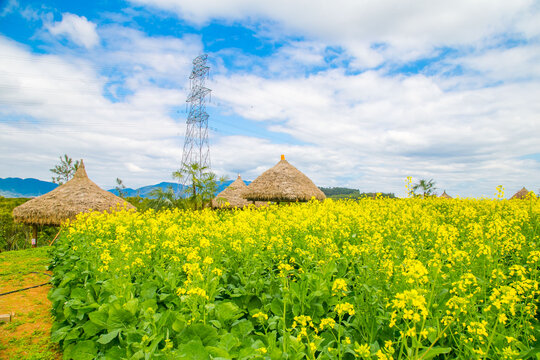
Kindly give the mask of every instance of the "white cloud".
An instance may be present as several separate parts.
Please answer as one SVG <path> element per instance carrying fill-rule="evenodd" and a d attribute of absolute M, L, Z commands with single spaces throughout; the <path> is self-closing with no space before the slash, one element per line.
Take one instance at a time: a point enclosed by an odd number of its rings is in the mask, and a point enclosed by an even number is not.
<path fill-rule="evenodd" d="M 241 157 L 250 164 L 267 161 L 265 154 L 277 154 L 281 151 L 289 151 L 297 156 L 298 166 L 306 169 L 319 185 L 347 185 L 367 191 L 390 191 L 403 194 L 403 179 L 407 176 L 418 178 L 433 178 L 448 191 L 463 196 L 491 195 L 496 185 L 501 184 L 520 189 L 523 184 L 534 189 L 540 177 L 540 168 L 535 160 L 520 160 L 524 155 L 540 153 L 540 144 L 534 135 L 540 133 L 540 124 L 538 120 L 540 91 L 536 71 L 537 51 L 526 51 L 515 59 L 515 49 L 509 49 L 507 53 L 499 50 L 499 58 L 522 66 L 516 82 L 500 83 L 487 87 L 452 88 L 447 81 L 469 84 L 479 81 L 475 72 L 450 80 L 443 77 L 419 75 L 409 76 L 400 75 L 390 76 L 382 71 L 370 71 L 355 75 L 348 74 L 342 69 L 322 71 L 308 76 L 269 79 L 254 75 L 216 76 L 212 85 L 214 95 L 220 103 L 242 117 L 264 124 L 270 130 L 286 133 L 308 145 L 293 147 L 266 143 L 260 148 L 254 143 L 245 148 L 245 144 L 235 140 L 227 144 L 228 150 L 219 148 L 218 157 L 249 152 Z M 464 64 L 483 66 L 493 78 L 506 77 L 506 66 L 492 66 L 474 58 L 464 60 Z M 325 171 L 316 170 L 322 163 Z M 306 151 L 310 156 L 302 156 Z"/>
<path fill-rule="evenodd" d="M 538 37 L 540 30 L 537 20 L 540 10 L 534 0 L 499 1 L 485 0 L 472 2 L 467 0 L 445 1 L 436 1 L 430 0 L 407 2 L 398 0 L 370 1 L 339 0 L 330 2 L 323 0 L 302 0 L 298 1 L 280 0 L 269 2 L 262 1 L 234 0 L 216 2 L 211 0 L 192 1 L 186 0 L 132 0 L 133 3 L 155 7 L 173 12 L 186 21 L 198 24 L 205 24 L 215 19 L 229 21 L 244 21 L 251 23 L 258 21 L 273 21 L 279 29 L 274 34 L 302 36 L 331 45 L 344 46 L 357 59 L 352 65 L 362 68 L 374 67 L 386 59 L 397 61 L 407 61 L 432 54 L 438 47 L 475 46 L 490 38 L 507 32 L 515 33 L 528 39 Z"/>
<path fill-rule="evenodd" d="M 127 186 L 134 187 L 170 179 L 171 172 L 179 167 L 185 126 L 181 114 L 172 113 L 171 108 L 183 104 L 187 93 L 184 87 L 187 82 L 192 58 L 200 52 L 201 45 L 191 38 L 185 40 L 159 37 L 149 38 L 137 31 L 128 31 L 123 44 L 105 41 L 104 48 L 98 47 L 82 56 L 72 53 L 65 55 L 36 55 L 17 43 L 0 36 L 0 84 L 0 176 L 34 177 L 44 179 L 50 178 L 49 170 L 58 162 L 58 156 L 65 153 L 76 159 L 84 158 L 89 174 L 93 180 L 104 187 L 113 187 L 115 177 L 123 178 Z M 104 95 L 111 81 L 118 83 L 124 96 L 116 101 Z M 161 86 L 168 79 L 173 79 L 173 86 Z M 164 59 L 161 67 L 157 61 L 160 58 Z M 104 33 L 107 37 L 109 29 L 104 29 Z M 144 172 L 133 173 L 142 168 Z"/>
<path fill-rule="evenodd" d="M 83 46 L 88 49 L 92 48 L 99 44 L 100 40 L 96 30 L 96 25 L 85 17 L 69 13 L 63 13 L 61 21 L 46 25 L 49 32 L 55 36 L 64 36 L 79 46 Z"/>

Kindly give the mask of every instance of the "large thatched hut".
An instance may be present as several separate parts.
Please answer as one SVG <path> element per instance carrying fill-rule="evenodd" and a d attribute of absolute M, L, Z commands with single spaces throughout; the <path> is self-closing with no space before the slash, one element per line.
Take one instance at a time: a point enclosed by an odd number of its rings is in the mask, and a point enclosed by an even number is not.
<path fill-rule="evenodd" d="M 445 189 L 443 192 L 444 193 L 439 196 L 441 198 L 452 199 L 452 197 L 446 193 Z"/>
<path fill-rule="evenodd" d="M 79 167 L 72 179 L 48 193 L 33 199 L 13 209 L 14 221 L 32 225 L 59 225 L 67 219 L 73 219 L 79 213 L 92 210 L 95 211 L 109 211 L 119 205 L 124 206 L 128 209 L 135 208 L 131 204 L 109 192 L 102 189 L 88 178 L 82 159 Z"/>
<path fill-rule="evenodd" d="M 281 160 L 273 167 L 263 173 L 251 183 L 243 193 L 244 198 L 251 201 L 293 202 L 298 201 L 308 201 L 314 198 L 322 201 L 326 198 L 323 192 L 305 175 L 285 160 L 284 155 L 281 155 Z"/>
<path fill-rule="evenodd" d="M 247 206 L 251 203 L 242 197 L 242 193 L 247 189 L 247 186 L 242 179 L 240 175 L 238 175 L 237 179 L 226 188 L 217 195 L 212 201 L 212 208 L 239 208 Z"/>
<path fill-rule="evenodd" d="M 524 186 L 523 188 L 514 194 L 510 199 L 510 200 L 517 199 L 525 199 L 529 193 L 529 192 Z"/>

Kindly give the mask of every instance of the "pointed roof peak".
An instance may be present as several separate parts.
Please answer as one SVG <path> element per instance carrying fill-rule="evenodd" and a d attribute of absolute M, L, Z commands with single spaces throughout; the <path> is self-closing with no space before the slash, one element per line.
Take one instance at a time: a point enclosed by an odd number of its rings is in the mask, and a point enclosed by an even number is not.
<path fill-rule="evenodd" d="M 84 164 L 83 159 L 81 159 L 78 166 L 77 170 L 74 175 L 73 178 L 88 178 L 88 176 L 86 172 Z"/>

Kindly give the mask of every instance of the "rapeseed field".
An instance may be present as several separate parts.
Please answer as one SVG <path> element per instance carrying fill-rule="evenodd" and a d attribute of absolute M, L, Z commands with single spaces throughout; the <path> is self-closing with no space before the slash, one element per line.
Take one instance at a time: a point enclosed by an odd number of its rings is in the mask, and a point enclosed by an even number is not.
<path fill-rule="evenodd" d="M 355 201 L 325 201 L 228 211 L 187 211 L 92 213 L 79 216 L 77 220 L 66 226 L 53 252 L 54 288 L 50 294 L 56 319 L 52 334 L 53 340 L 61 344 L 67 359 L 358 359 L 497 359 L 536 358 L 539 345 L 538 305 L 539 299 L 540 231 L 539 227 L 540 201 L 535 199 L 521 201 L 429 198 L 389 199 L 378 198 Z"/>

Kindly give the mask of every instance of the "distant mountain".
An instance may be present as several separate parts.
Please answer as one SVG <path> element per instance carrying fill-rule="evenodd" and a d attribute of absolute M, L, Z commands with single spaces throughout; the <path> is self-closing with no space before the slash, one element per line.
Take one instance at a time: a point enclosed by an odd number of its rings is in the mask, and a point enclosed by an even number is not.
<path fill-rule="evenodd" d="M 176 193 L 180 193 L 184 187 L 178 183 L 166 182 L 162 182 L 154 185 L 145 186 L 137 189 L 127 188 L 123 190 L 127 197 L 141 196 L 145 198 L 153 198 L 150 194 L 154 189 L 159 188 L 166 190 L 170 185 Z M 222 191 L 231 184 L 234 180 L 229 180 L 218 184 L 218 190 L 216 194 Z M 115 189 L 111 189 L 107 190 L 114 194 L 118 196 L 118 191 Z M 250 181 L 246 181 L 246 184 L 252 183 Z"/>
<path fill-rule="evenodd" d="M 26 179 L 16 178 L 0 178 L 0 196 L 13 198 L 28 197 L 34 197 L 42 195 L 49 192 L 57 187 L 58 185 L 54 183 L 31 178 Z M 159 188 L 165 190 L 171 185 L 174 191 L 180 193 L 182 188 L 181 184 L 169 182 L 162 182 L 158 184 L 141 187 L 137 189 L 126 188 L 125 190 L 126 196 L 138 196 L 149 198 L 152 190 Z M 217 193 L 219 193 L 233 182 L 233 179 L 219 184 Z M 118 195 L 118 192 L 114 188 L 109 190 L 112 194 Z M 246 180 L 246 184 L 251 183 Z"/>
<path fill-rule="evenodd" d="M 13 198 L 30 197 L 40 196 L 51 191 L 57 187 L 57 184 L 32 178 L 20 179 L 22 178 L 6 178 L 4 179 L 0 178 L 0 196 Z"/>
<path fill-rule="evenodd" d="M 144 186 L 137 189 L 127 188 L 123 190 L 127 197 L 131 197 L 140 196 L 146 198 L 151 198 L 150 194 L 153 190 L 157 188 L 161 188 L 162 190 L 166 190 L 170 185 L 176 193 L 180 192 L 183 186 L 177 183 L 165 182 L 161 182 L 161 183 L 153 185 Z M 116 195 L 118 195 L 118 190 L 114 189 L 107 190 Z"/>

